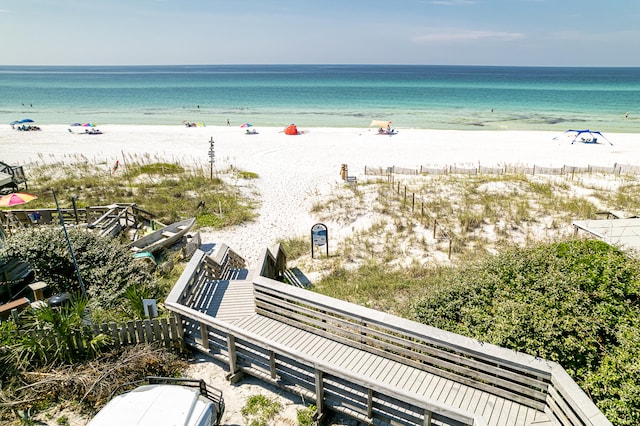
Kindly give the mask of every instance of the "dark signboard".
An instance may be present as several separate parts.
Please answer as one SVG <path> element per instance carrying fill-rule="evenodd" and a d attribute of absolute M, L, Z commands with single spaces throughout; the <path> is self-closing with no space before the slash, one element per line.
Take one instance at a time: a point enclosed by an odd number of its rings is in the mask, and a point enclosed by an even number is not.
<path fill-rule="evenodd" d="M 326 247 L 326 251 L 327 257 L 329 252 L 328 245 L 328 231 L 327 226 L 321 223 L 317 223 L 311 227 L 311 241 L 312 259 L 314 256 L 314 251 L 315 247 Z"/>

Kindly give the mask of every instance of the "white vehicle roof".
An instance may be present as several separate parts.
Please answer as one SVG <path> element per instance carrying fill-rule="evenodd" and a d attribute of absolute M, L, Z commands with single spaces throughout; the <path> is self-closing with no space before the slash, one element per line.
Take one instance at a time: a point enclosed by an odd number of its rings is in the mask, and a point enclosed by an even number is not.
<path fill-rule="evenodd" d="M 183 386 L 162 384 L 141 386 L 127 393 L 114 397 L 86 426 L 146 426 L 175 425 L 194 426 L 202 424 L 201 418 L 213 416 L 216 410 L 209 401 L 199 398 L 199 390 Z"/>

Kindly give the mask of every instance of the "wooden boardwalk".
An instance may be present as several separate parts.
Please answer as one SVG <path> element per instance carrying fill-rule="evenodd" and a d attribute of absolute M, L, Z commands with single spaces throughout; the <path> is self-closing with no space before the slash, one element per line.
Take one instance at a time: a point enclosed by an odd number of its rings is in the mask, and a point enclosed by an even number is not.
<path fill-rule="evenodd" d="M 554 424 L 544 412 L 445 378 L 407 365 L 336 341 L 292 326 L 256 313 L 254 304 L 253 285 L 251 281 L 211 280 L 201 287 L 198 297 L 194 299 L 190 307 L 208 315 L 263 337 L 265 344 L 273 342 L 289 347 L 292 351 L 301 352 L 362 376 L 403 389 L 407 392 L 439 402 L 448 406 L 482 416 L 488 425 L 500 426 L 529 425 L 541 426 Z M 445 424 L 439 422 L 433 424 Z"/>
<path fill-rule="evenodd" d="M 286 270 L 286 254 L 279 245 L 274 249 L 266 249 L 256 269 L 250 272 L 245 269 L 244 260 L 225 245 L 221 245 L 213 256 L 197 250 L 165 301 L 165 306 L 174 313 L 182 326 L 184 342 L 228 365 L 228 379 L 235 383 L 246 373 L 315 402 L 317 419 L 322 423 L 329 410 L 342 413 L 368 425 L 529 426 L 612 426 L 608 420 L 558 363 L 516 352 L 385 313 L 329 297 L 281 282 Z"/>

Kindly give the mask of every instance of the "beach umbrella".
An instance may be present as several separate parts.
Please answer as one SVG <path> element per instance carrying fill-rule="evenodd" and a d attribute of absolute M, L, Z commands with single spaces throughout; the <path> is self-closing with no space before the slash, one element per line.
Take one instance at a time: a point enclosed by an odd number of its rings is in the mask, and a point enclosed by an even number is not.
<path fill-rule="evenodd" d="M 392 124 L 392 121 L 386 120 L 372 120 L 371 125 L 370 123 L 369 127 L 386 127 Z"/>
<path fill-rule="evenodd" d="M 244 123 L 239 127 L 243 128 L 247 128 L 252 126 L 252 124 L 248 123 Z"/>
<path fill-rule="evenodd" d="M 9 207 L 13 206 L 27 203 L 37 198 L 37 196 L 25 193 L 13 193 L 0 197 L 0 207 Z"/>

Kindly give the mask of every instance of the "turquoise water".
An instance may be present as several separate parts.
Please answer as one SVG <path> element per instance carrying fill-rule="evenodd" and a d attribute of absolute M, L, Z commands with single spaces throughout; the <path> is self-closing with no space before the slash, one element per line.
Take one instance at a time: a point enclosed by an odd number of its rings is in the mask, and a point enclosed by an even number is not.
<path fill-rule="evenodd" d="M 613 132 L 640 132 L 640 68 L 579 68 L 369 65 L 229 65 L 221 66 L 35 67 L 0 66 L 0 123 L 29 117 L 39 124 L 63 124 L 89 121 L 101 124 L 181 124 L 183 120 L 223 126 L 228 118 L 233 126 L 247 121 L 257 126 L 284 126 L 292 122 L 305 127 L 367 127 L 372 119 L 390 119 L 396 128 L 548 130 L 565 130 L 569 128 L 587 128 Z"/>

